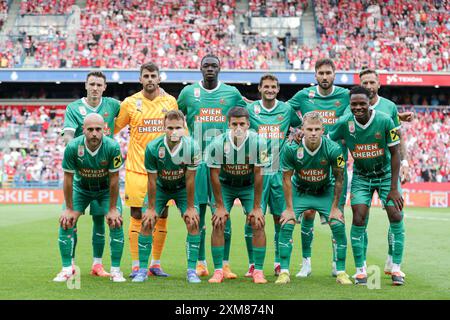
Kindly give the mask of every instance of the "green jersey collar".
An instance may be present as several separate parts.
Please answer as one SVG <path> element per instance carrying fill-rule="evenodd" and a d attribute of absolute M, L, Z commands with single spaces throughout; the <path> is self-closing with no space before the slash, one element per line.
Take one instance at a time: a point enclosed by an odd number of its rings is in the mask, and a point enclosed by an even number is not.
<path fill-rule="evenodd" d="M 246 142 L 249 137 L 249 130 L 246 131 L 246 136 L 245 138 L 239 147 L 238 147 L 235 145 L 231 135 L 231 130 L 229 130 L 228 133 L 228 138 L 232 147 L 237 151 L 238 151 L 244 146 Z"/>
<path fill-rule="evenodd" d="M 376 113 L 376 110 L 372 110 L 372 114 L 368 122 L 364 125 L 363 125 L 357 121 L 355 117 L 353 116 L 354 119 L 356 124 L 357 125 L 362 129 L 364 130 L 368 128 L 373 121 Z"/>
<path fill-rule="evenodd" d="M 95 157 L 98 153 L 102 145 L 103 141 L 103 138 L 99 146 L 95 151 L 91 151 L 88 147 L 86 143 L 86 139 L 84 136 L 84 144 L 88 153 L 93 157 Z"/>
<path fill-rule="evenodd" d="M 327 95 L 322 95 L 320 92 L 318 84 L 316 87 L 316 91 L 319 96 L 323 97 L 327 97 L 333 95 L 333 94 L 335 90 L 335 86 L 333 84 L 332 87 L 332 91 Z"/>
<path fill-rule="evenodd" d="M 99 104 L 95 107 L 90 106 L 87 102 L 87 98 L 85 97 L 84 96 L 81 100 L 84 105 L 85 106 L 95 112 L 96 112 L 101 105 L 102 103 L 103 98 L 101 98 Z"/>
<path fill-rule="evenodd" d="M 199 82 L 199 86 L 206 91 L 206 92 L 211 93 L 219 89 L 222 83 L 220 82 L 222 81 L 218 81 L 218 82 L 217 86 L 213 89 L 208 89 L 204 88 L 203 84 L 203 80 L 200 80 Z"/>
<path fill-rule="evenodd" d="M 370 107 L 373 111 L 379 104 L 381 99 L 381 97 L 377 95 L 377 99 L 376 103 L 370 106 Z"/>
<path fill-rule="evenodd" d="M 184 138 L 181 138 L 178 144 L 172 152 L 171 151 L 170 147 L 168 145 L 167 140 L 167 136 L 166 134 L 163 140 L 164 140 L 164 144 L 167 150 L 171 156 L 172 157 L 173 157 L 178 153 L 181 148 L 183 142 L 182 139 Z"/>
<path fill-rule="evenodd" d="M 309 147 L 308 149 L 304 136 L 302 139 L 302 143 L 305 149 L 309 155 L 313 157 L 314 156 L 318 153 L 322 145 L 323 140 L 322 136 L 321 138 L 319 146 L 313 151 L 309 150 Z"/>
<path fill-rule="evenodd" d="M 275 102 L 275 106 L 270 109 L 266 109 L 268 108 L 264 107 L 262 100 L 260 100 L 258 101 L 262 109 L 263 109 L 267 112 L 270 113 L 274 111 L 278 106 L 279 104 L 279 102 L 276 98 Z"/>

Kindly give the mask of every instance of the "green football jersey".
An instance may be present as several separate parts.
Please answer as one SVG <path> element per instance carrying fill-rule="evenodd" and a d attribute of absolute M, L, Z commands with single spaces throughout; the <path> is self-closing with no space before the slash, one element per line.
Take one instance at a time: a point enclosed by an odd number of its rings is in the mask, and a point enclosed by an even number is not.
<path fill-rule="evenodd" d="M 227 121 L 226 117 L 229 110 L 233 107 L 238 106 L 245 107 L 246 104 L 237 88 L 220 82 L 216 88 L 211 90 L 204 89 L 201 81 L 184 87 L 180 93 L 177 102 L 180 110 L 185 114 L 188 128 L 191 136 L 198 142 L 203 152 L 212 139 L 227 130 Z"/>
<path fill-rule="evenodd" d="M 157 173 L 157 185 L 163 189 L 169 191 L 174 191 L 186 188 L 185 177 L 186 170 L 196 170 L 201 158 L 199 147 L 191 137 L 182 137 L 180 143 L 171 151 L 167 143 L 165 134 L 147 144 L 145 152 L 145 167 L 148 173 Z"/>
<path fill-rule="evenodd" d="M 231 131 L 227 131 L 213 139 L 213 141 L 208 145 L 206 153 L 206 160 L 208 167 L 221 169 L 219 177 L 221 183 L 234 187 L 243 187 L 252 185 L 254 182 L 254 166 L 266 167 L 270 162 L 267 147 L 267 141 L 254 132 L 249 130 L 245 141 L 237 148 L 231 138 Z"/>
<path fill-rule="evenodd" d="M 85 142 L 85 136 L 83 135 L 70 141 L 67 145 L 64 154 L 62 165 L 64 171 L 74 173 L 74 184 L 80 188 L 87 191 L 97 191 L 109 189 L 109 172 L 117 172 L 123 164 L 123 159 L 121 153 L 120 146 L 118 142 L 111 138 L 103 136 L 101 145 L 97 150 L 93 152 L 89 150 Z"/>
<path fill-rule="evenodd" d="M 377 101 L 374 105 L 370 106 L 371 109 L 387 114 L 393 121 L 396 128 L 400 128 L 401 127 L 400 120 L 398 114 L 398 109 L 395 103 L 388 99 L 378 96 L 378 100 Z"/>
<path fill-rule="evenodd" d="M 250 128 L 255 131 L 263 138 L 267 140 L 268 144 L 268 152 L 275 167 L 272 169 L 279 170 L 279 156 L 287 137 L 290 127 L 297 127 L 302 124 L 299 117 L 292 107 L 286 103 L 277 100 L 275 106 L 271 109 L 265 108 L 261 100 L 258 100 L 247 106 L 250 116 Z"/>
<path fill-rule="evenodd" d="M 120 102 L 114 98 L 106 97 L 102 97 L 100 104 L 95 108 L 92 107 L 86 102 L 86 98 L 79 99 L 69 104 L 66 109 L 64 121 L 64 130 L 70 130 L 74 131 L 74 138 L 83 135 L 82 127 L 85 116 L 91 113 L 98 113 L 103 117 L 105 122 L 104 135 L 111 137 L 113 136 L 115 119 L 118 115 L 120 110 Z"/>
<path fill-rule="evenodd" d="M 398 130 L 390 117 L 384 113 L 373 110 L 369 121 L 364 125 L 358 123 L 352 114 L 347 115 L 339 119 L 333 130 L 330 134 L 330 138 L 334 140 L 344 139 L 349 150 L 354 160 L 354 174 L 369 177 L 379 177 L 391 173 L 390 158 L 390 154 L 389 147 L 396 145 L 400 143 L 400 139 Z"/>
<path fill-rule="evenodd" d="M 292 181 L 294 187 L 304 192 L 318 192 L 332 185 L 334 181 L 334 177 L 332 174 L 332 167 L 345 168 L 345 160 L 343 156 L 341 147 L 336 143 L 323 136 L 321 142 L 317 149 L 313 151 L 309 150 L 304 139 L 298 144 L 294 142 L 285 144 L 282 160 L 282 170 L 287 171 L 294 170 Z"/>
<path fill-rule="evenodd" d="M 349 90 L 341 87 L 335 86 L 330 94 L 326 96 L 321 95 L 317 85 L 316 86 L 305 88 L 295 94 L 288 102 L 294 110 L 301 112 L 302 116 L 308 112 L 315 111 L 319 112 L 323 117 L 325 128 L 325 133 L 326 135 L 336 122 L 338 118 L 344 114 L 349 105 Z"/>

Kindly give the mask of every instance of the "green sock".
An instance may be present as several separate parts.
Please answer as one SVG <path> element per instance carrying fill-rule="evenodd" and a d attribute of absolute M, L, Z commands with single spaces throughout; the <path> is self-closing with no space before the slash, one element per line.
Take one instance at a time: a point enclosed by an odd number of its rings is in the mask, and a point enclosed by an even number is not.
<path fill-rule="evenodd" d="M 275 231 L 274 234 L 274 239 L 275 257 L 274 262 L 276 263 L 280 263 L 280 258 L 278 242 L 279 242 L 279 237 L 281 226 L 281 224 L 277 223 L 275 223 L 274 226 Z"/>
<path fill-rule="evenodd" d="M 392 232 L 391 227 L 389 227 L 388 232 L 388 254 L 389 256 L 393 256 L 393 236 Z"/>
<path fill-rule="evenodd" d="M 65 230 L 61 227 L 59 227 L 59 234 L 58 241 L 63 267 L 70 267 L 72 264 L 72 258 L 74 246 L 74 230 L 73 228 Z"/>
<path fill-rule="evenodd" d="M 393 263 L 396 264 L 401 264 L 402 260 L 403 253 L 404 247 L 405 232 L 403 220 L 399 221 L 401 222 L 396 222 L 390 223 L 390 227 L 392 232 L 392 249 Z"/>
<path fill-rule="evenodd" d="M 212 246 L 211 248 L 212 250 L 212 254 L 214 266 L 215 269 L 222 269 L 223 265 L 224 250 L 224 246 Z"/>
<path fill-rule="evenodd" d="M 363 246 L 363 253 L 364 260 L 365 262 L 367 258 L 368 244 L 368 234 L 367 229 L 369 221 L 369 214 L 367 214 L 365 222 L 365 229 Z"/>
<path fill-rule="evenodd" d="M 310 258 L 311 256 L 314 231 L 313 227 L 314 225 L 314 221 L 313 219 L 309 220 L 309 219 L 302 218 L 301 227 L 301 231 L 302 253 L 302 257 L 305 258 Z"/>
<path fill-rule="evenodd" d="M 110 229 L 110 239 L 111 261 L 111 266 L 114 267 L 120 267 L 120 264 L 123 252 L 124 244 L 124 238 L 123 227 L 119 227 L 121 228 L 114 228 Z"/>
<path fill-rule="evenodd" d="M 73 243 L 74 241 L 73 245 L 72 254 L 72 259 L 75 259 L 75 255 L 77 243 L 77 226 L 76 223 L 73 229 Z"/>
<path fill-rule="evenodd" d="M 254 263 L 253 248 L 253 243 L 252 245 L 253 236 L 252 238 L 253 233 L 251 225 L 246 223 L 244 231 L 245 231 L 245 239 L 248 256 L 249 264 L 253 264 Z"/>
<path fill-rule="evenodd" d="M 93 215 L 92 217 L 93 223 L 92 237 L 93 257 L 96 258 L 102 258 L 103 256 L 104 249 L 105 245 L 105 225 L 104 221 L 105 219 L 103 215 L 101 216 L 97 215 Z"/>
<path fill-rule="evenodd" d="M 153 239 L 151 234 L 147 236 L 140 234 L 139 235 L 138 239 L 139 255 L 139 265 L 141 269 L 147 269 L 148 267 L 148 263 L 152 248 L 152 243 Z"/>
<path fill-rule="evenodd" d="M 342 222 L 333 219 L 332 222 L 331 229 L 333 237 L 333 257 L 336 264 L 336 271 L 345 271 L 345 266 L 347 246 L 347 242 L 345 226 Z"/>
<path fill-rule="evenodd" d="M 358 268 L 362 268 L 364 264 L 364 240 L 365 226 L 358 226 L 352 225 L 351 230 L 351 241 L 354 258 L 355 262 L 355 266 Z"/>
<path fill-rule="evenodd" d="M 280 234 L 278 243 L 279 249 L 280 261 L 280 265 L 281 269 L 289 269 L 290 261 L 292 250 L 292 236 L 295 225 L 293 224 L 286 224 L 280 228 Z"/>
<path fill-rule="evenodd" d="M 202 261 L 206 260 L 205 245 L 206 229 L 205 224 L 205 220 L 207 204 L 200 204 L 199 206 L 200 224 L 199 222 L 200 234 L 200 246 L 198 256 L 198 260 Z"/>
<path fill-rule="evenodd" d="M 255 263 L 255 270 L 263 270 L 264 263 L 266 251 L 266 247 L 253 247 L 253 251 Z"/>
<path fill-rule="evenodd" d="M 189 234 L 187 235 L 186 244 L 187 266 L 188 269 L 196 270 L 196 265 L 198 258 L 201 237 L 200 234 L 192 235 L 193 234 Z"/>
<path fill-rule="evenodd" d="M 223 259 L 227 261 L 228 261 L 230 256 L 231 240 L 231 221 L 229 217 L 228 219 L 225 226 L 224 234 L 224 238 L 225 242 L 224 243 L 224 252 Z"/>

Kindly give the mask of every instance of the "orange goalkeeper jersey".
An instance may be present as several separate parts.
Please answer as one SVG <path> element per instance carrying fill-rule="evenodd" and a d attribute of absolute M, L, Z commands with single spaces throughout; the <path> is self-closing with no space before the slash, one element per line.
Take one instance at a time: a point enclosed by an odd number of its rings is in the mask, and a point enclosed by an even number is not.
<path fill-rule="evenodd" d="M 115 123 L 114 134 L 116 134 L 128 124 L 130 128 L 130 136 L 128 146 L 128 151 L 126 159 L 126 170 L 147 175 L 144 164 L 144 157 L 147 144 L 164 133 L 164 128 L 163 121 L 166 112 L 175 109 L 179 109 L 176 100 L 173 96 L 166 93 L 161 89 L 160 95 L 153 100 L 145 98 L 142 91 L 126 98 L 121 104 L 120 111 Z"/>

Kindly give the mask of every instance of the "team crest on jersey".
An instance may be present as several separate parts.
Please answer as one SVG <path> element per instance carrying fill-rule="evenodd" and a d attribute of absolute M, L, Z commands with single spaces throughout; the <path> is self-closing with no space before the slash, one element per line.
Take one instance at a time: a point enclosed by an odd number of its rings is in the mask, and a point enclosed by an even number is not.
<path fill-rule="evenodd" d="M 355 131 L 355 125 L 354 121 L 349 121 L 348 123 L 349 131 L 350 133 L 354 133 Z"/>
<path fill-rule="evenodd" d="M 328 161 L 326 159 L 322 159 L 320 162 L 320 164 L 324 166 L 327 165 Z"/>
<path fill-rule="evenodd" d="M 83 157 L 85 153 L 85 147 L 83 145 L 79 145 L 78 148 L 78 157 Z"/>
<path fill-rule="evenodd" d="M 261 109 L 259 105 L 255 104 L 254 107 L 254 113 L 257 115 L 259 115 L 261 111 Z"/>
<path fill-rule="evenodd" d="M 377 139 L 381 139 L 382 137 L 381 133 L 380 132 L 376 132 L 375 134 L 375 138 Z"/>
<path fill-rule="evenodd" d="M 303 147 L 299 147 L 297 151 L 297 158 L 299 159 L 303 159 L 304 155 L 304 151 Z"/>
<path fill-rule="evenodd" d="M 164 107 L 161 109 L 162 113 L 167 113 L 168 111 L 168 109 L 167 109 Z"/>
<path fill-rule="evenodd" d="M 86 116 L 87 115 L 87 111 L 85 107 L 83 106 L 79 106 L 79 111 L 82 116 Z"/>
<path fill-rule="evenodd" d="M 164 147 L 160 147 L 158 151 L 158 155 L 161 159 L 165 157 L 166 155 L 166 148 Z"/>
<path fill-rule="evenodd" d="M 109 163 L 105 160 L 101 160 L 100 163 L 100 165 L 105 166 Z"/>
<path fill-rule="evenodd" d="M 225 100 L 222 98 L 221 98 L 219 103 L 222 105 L 226 104 L 225 103 Z"/>
<path fill-rule="evenodd" d="M 341 106 L 341 102 L 340 101 L 336 101 L 335 104 L 336 107 L 340 107 Z"/>
<path fill-rule="evenodd" d="M 225 142 L 224 145 L 224 153 L 229 153 L 231 150 L 231 146 L 229 142 Z"/>
<path fill-rule="evenodd" d="M 103 115 L 104 118 L 107 118 L 109 116 L 108 112 L 105 112 Z"/>
<path fill-rule="evenodd" d="M 195 88 L 194 91 L 194 97 L 196 98 L 200 98 L 201 91 L 200 88 Z"/>
<path fill-rule="evenodd" d="M 285 118 L 281 115 L 277 117 L 278 122 L 279 121 L 281 121 Z"/>
<path fill-rule="evenodd" d="M 313 90 L 309 91 L 308 97 L 311 99 L 315 97 L 315 91 L 311 91 Z"/>
<path fill-rule="evenodd" d="M 142 112 L 142 101 L 141 99 L 137 99 L 136 102 L 136 109 L 138 112 Z"/>

